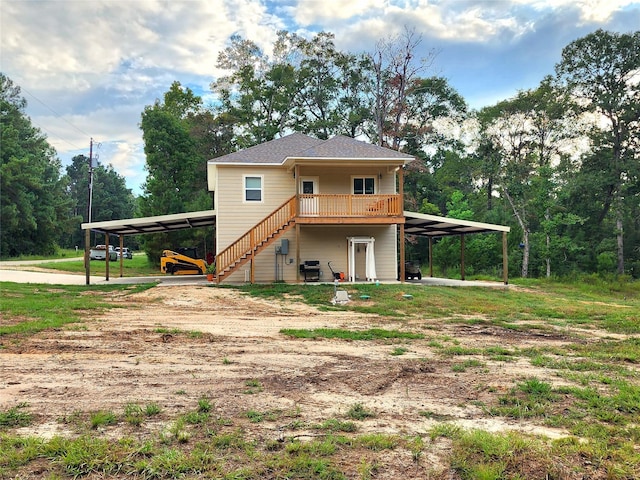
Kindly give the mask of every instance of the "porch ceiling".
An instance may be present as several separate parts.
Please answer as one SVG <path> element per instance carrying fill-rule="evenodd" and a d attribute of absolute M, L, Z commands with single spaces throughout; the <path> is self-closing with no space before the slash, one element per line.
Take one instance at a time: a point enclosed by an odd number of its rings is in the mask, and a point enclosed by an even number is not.
<path fill-rule="evenodd" d="M 404 211 L 405 221 L 405 234 L 409 234 L 430 237 L 439 237 L 455 235 L 480 233 L 503 232 L 509 232 L 511 228 L 507 226 L 462 220 L 432 215 L 422 214 L 416 212 Z"/>
<path fill-rule="evenodd" d="M 194 212 L 148 217 L 135 218 L 98 222 L 84 223 L 80 226 L 84 230 L 89 229 L 94 231 L 116 235 L 129 235 L 136 234 L 165 232 L 184 229 L 211 226 L 215 225 L 217 216 L 216 210 L 207 210 L 205 211 Z"/>

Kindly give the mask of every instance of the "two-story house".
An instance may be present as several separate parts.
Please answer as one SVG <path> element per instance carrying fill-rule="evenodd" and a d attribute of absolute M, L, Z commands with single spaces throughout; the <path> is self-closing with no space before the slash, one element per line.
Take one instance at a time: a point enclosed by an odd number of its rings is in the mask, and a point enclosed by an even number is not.
<path fill-rule="evenodd" d="M 507 234 L 510 227 L 403 211 L 403 167 L 415 158 L 402 153 L 342 136 L 323 140 L 296 133 L 208 161 L 208 188 L 214 198 L 214 210 L 81 224 L 82 228 L 105 234 L 105 244 L 109 245 L 109 236 L 118 236 L 121 249 L 124 236 L 216 225 L 216 251 L 217 281 L 264 283 L 274 282 L 333 281 L 337 275 L 347 281 L 404 280 L 404 256 L 405 234 L 429 238 L 429 276 L 432 276 L 432 248 L 434 239 L 452 235 L 460 237 L 460 278 L 465 279 L 465 235 L 480 233 L 497 233 L 502 235 L 503 254 L 502 271 L 504 283 L 508 282 Z M 89 251 L 87 242 L 85 248 L 87 284 L 89 280 Z M 123 276 L 123 264 L 121 259 L 119 276 Z M 107 260 L 106 278 L 109 279 L 109 264 Z"/>
<path fill-rule="evenodd" d="M 403 260 L 403 242 L 399 242 L 399 227 L 404 225 L 402 194 L 402 167 L 415 158 L 409 155 L 342 136 L 322 140 L 297 133 L 208 161 L 208 187 L 214 194 L 217 218 L 216 225 L 217 281 L 290 282 L 313 279 L 329 282 L 342 272 L 347 281 L 396 280 L 399 273 L 398 266 Z"/>

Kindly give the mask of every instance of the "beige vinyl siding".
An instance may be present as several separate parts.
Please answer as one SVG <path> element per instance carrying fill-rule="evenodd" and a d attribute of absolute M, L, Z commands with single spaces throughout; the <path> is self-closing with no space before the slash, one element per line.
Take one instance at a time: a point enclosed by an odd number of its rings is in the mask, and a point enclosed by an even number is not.
<path fill-rule="evenodd" d="M 300 177 L 319 177 L 319 183 L 318 194 L 351 194 L 353 189 L 352 182 L 352 177 L 375 177 L 376 193 L 381 194 L 391 194 L 396 193 L 395 171 L 393 169 L 389 170 L 387 166 L 373 167 L 332 167 L 304 166 L 300 168 Z"/>
<path fill-rule="evenodd" d="M 296 193 L 296 184 L 292 172 L 280 167 L 217 165 L 215 190 L 217 215 L 216 238 L 217 252 L 222 251 Z M 348 245 L 347 236 L 375 237 L 376 270 L 380 280 L 395 280 L 397 276 L 397 228 L 394 224 L 389 226 L 369 225 L 326 225 L 322 226 L 300 225 L 300 260 L 319 260 L 322 274 L 321 281 L 333 281 L 327 263 L 331 260 L 335 270 L 347 273 L 348 267 L 347 249 Z M 300 178 L 318 176 L 318 194 L 352 194 L 352 176 L 374 176 L 376 180 L 376 193 L 395 193 L 395 172 L 385 167 L 378 168 L 358 167 L 300 167 Z M 296 260 L 296 230 L 294 227 L 279 237 L 254 260 L 255 282 L 268 283 L 276 280 L 276 256 L 284 282 L 295 282 L 299 266 Z M 246 175 L 263 177 L 262 202 L 243 202 L 244 190 L 243 179 Z M 247 263 L 227 278 L 224 282 L 243 283 L 251 264 Z M 289 253 L 287 257 L 275 254 L 275 247 L 280 245 L 283 238 L 289 240 Z M 357 256 L 356 273 L 364 269 L 360 264 L 364 256 Z"/>
<path fill-rule="evenodd" d="M 256 167 L 250 168 L 246 166 L 240 167 L 218 167 L 216 199 L 217 197 L 217 247 L 219 252 L 224 249 L 295 194 L 295 184 L 292 174 L 282 168 Z M 259 176 L 263 178 L 261 202 L 244 202 L 244 190 L 243 177 L 248 176 Z"/>
<path fill-rule="evenodd" d="M 308 260 L 319 260 L 321 268 L 321 281 L 332 281 L 331 272 L 327 264 L 331 260 L 334 271 L 341 271 L 347 274 L 348 268 L 348 237 L 375 237 L 375 244 L 376 272 L 379 280 L 395 280 L 397 276 L 397 241 L 396 226 L 310 226 L 301 226 L 300 241 L 301 262 Z M 364 266 L 359 264 L 364 258 L 356 255 L 356 273 L 360 270 L 364 271 Z M 364 281 L 364 275 L 360 276 Z"/>
<path fill-rule="evenodd" d="M 217 166 L 214 164 L 209 163 L 207 166 L 207 179 L 208 191 L 211 192 L 216 190 L 217 176 Z"/>
<path fill-rule="evenodd" d="M 283 168 L 277 167 L 244 166 L 218 166 L 216 191 L 217 207 L 216 243 L 218 252 L 222 251 L 295 194 L 295 185 L 292 173 Z M 293 240 L 295 236 L 293 228 L 285 236 L 280 237 L 261 254 L 255 259 L 255 282 L 273 282 L 275 278 L 275 246 L 280 244 L 281 238 L 291 238 L 290 251 L 295 258 L 295 246 Z M 244 186 L 243 179 L 247 176 L 258 176 L 262 178 L 262 202 L 244 202 Z M 228 278 L 231 283 L 245 281 L 244 271 L 250 269 L 249 262 Z M 288 266 L 289 271 L 294 267 Z"/>

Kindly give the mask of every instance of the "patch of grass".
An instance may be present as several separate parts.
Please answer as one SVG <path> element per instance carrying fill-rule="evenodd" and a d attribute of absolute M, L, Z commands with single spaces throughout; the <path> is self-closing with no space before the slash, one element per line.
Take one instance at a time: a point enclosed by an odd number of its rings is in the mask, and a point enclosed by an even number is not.
<path fill-rule="evenodd" d="M 153 416 L 157 415 L 161 412 L 161 408 L 160 407 L 157 403 L 153 402 L 148 404 L 145 407 L 145 415 L 148 416 Z"/>
<path fill-rule="evenodd" d="M 453 345 L 455 346 L 446 347 L 442 348 L 440 353 L 447 356 L 455 356 L 476 355 L 482 352 L 477 348 L 464 347 L 459 345 Z"/>
<path fill-rule="evenodd" d="M 363 420 L 369 418 L 373 418 L 376 416 L 374 412 L 365 408 L 361 403 L 357 403 L 352 405 L 346 413 L 346 417 L 356 420 Z"/>
<path fill-rule="evenodd" d="M 0 291 L 2 291 L 2 314 L 6 321 L 5 325 L 0 326 L 0 336 L 12 334 L 29 335 L 48 329 L 60 328 L 68 324 L 85 321 L 88 312 L 96 314 L 111 308 L 118 308 L 104 298 L 104 293 L 119 292 L 126 294 L 133 292 L 135 288 L 125 285 L 101 285 L 81 286 L 33 284 L 21 284 L 6 282 L 0 282 Z M 154 286 L 150 284 L 143 286 L 136 286 L 136 291 Z"/>
<path fill-rule="evenodd" d="M 263 421 L 273 421 L 277 420 L 279 411 L 271 411 L 261 412 L 254 410 L 250 410 L 245 413 L 245 415 L 251 423 L 260 423 Z"/>
<path fill-rule="evenodd" d="M 399 445 L 400 439 L 395 435 L 375 433 L 376 434 L 368 434 L 357 437 L 356 443 L 366 448 L 374 451 L 387 450 L 391 450 L 395 448 Z"/>
<path fill-rule="evenodd" d="M 261 384 L 258 380 L 255 379 L 245 380 L 245 386 L 248 387 L 243 393 L 248 394 L 253 394 L 261 392 L 263 388 Z"/>
<path fill-rule="evenodd" d="M 336 419 L 331 418 L 326 420 L 320 424 L 313 427 L 320 430 L 324 430 L 332 432 L 354 432 L 357 430 L 357 426 L 354 422 L 348 421 L 343 421 Z"/>
<path fill-rule="evenodd" d="M 124 408 L 124 417 L 126 422 L 132 425 L 137 426 L 141 425 L 144 420 L 144 411 L 142 407 L 136 403 L 127 403 Z"/>
<path fill-rule="evenodd" d="M 160 271 L 159 265 L 155 265 L 150 263 L 146 255 L 141 255 L 135 254 L 132 259 L 124 259 L 123 264 L 123 276 L 128 277 L 140 276 L 159 275 Z M 44 262 L 38 265 L 39 267 L 71 273 L 85 273 L 84 261 L 70 260 L 65 262 Z M 91 260 L 90 265 L 90 275 L 103 276 L 106 274 L 106 261 Z M 120 261 L 109 261 L 110 273 L 113 277 L 120 272 Z"/>
<path fill-rule="evenodd" d="M 475 359 L 468 359 L 463 362 L 452 365 L 452 371 L 459 373 L 466 372 L 467 369 L 473 367 L 481 367 L 486 365 L 482 362 Z"/>
<path fill-rule="evenodd" d="M 198 411 L 190 412 L 183 415 L 184 420 L 187 424 L 194 425 L 198 425 L 207 423 L 210 417 L 209 413 Z"/>
<path fill-rule="evenodd" d="M 28 412 L 22 410 L 29 405 L 25 403 L 22 403 L 4 412 L 0 412 L 0 429 L 16 427 L 24 427 L 30 425 L 32 421 L 32 415 Z"/>
<path fill-rule="evenodd" d="M 419 411 L 418 414 L 423 417 L 439 421 L 447 421 L 452 419 L 453 417 L 450 415 L 444 414 L 440 414 L 430 411 Z"/>
<path fill-rule="evenodd" d="M 185 333 L 184 331 L 178 328 L 172 328 L 158 327 L 154 329 L 154 333 L 169 334 L 178 334 Z"/>
<path fill-rule="evenodd" d="M 295 338 L 309 338 L 313 339 L 320 338 L 335 338 L 347 340 L 367 340 L 390 339 L 420 339 L 424 338 L 424 334 L 419 334 L 407 332 L 402 332 L 395 330 L 371 329 L 360 331 L 356 331 L 341 329 L 330 329 L 324 328 L 322 329 L 281 329 L 279 333 Z"/>
<path fill-rule="evenodd" d="M 209 399 L 205 397 L 201 397 L 198 401 L 198 412 L 203 413 L 207 413 L 211 411 L 213 407 L 212 403 Z"/>
<path fill-rule="evenodd" d="M 404 347 L 395 347 L 390 353 L 390 355 L 394 356 L 398 356 L 403 355 L 408 351 L 408 349 Z"/>
<path fill-rule="evenodd" d="M 520 383 L 506 395 L 499 397 L 499 405 L 489 409 L 490 414 L 516 418 L 546 417 L 551 415 L 550 403 L 558 400 L 558 395 L 552 392 L 552 386 L 546 382 L 541 381 L 536 378 L 531 378 Z"/>
<path fill-rule="evenodd" d="M 116 415 L 112 412 L 108 411 L 98 411 L 90 415 L 90 425 L 92 429 L 96 429 L 102 426 L 113 425 L 117 423 L 117 419 Z"/>

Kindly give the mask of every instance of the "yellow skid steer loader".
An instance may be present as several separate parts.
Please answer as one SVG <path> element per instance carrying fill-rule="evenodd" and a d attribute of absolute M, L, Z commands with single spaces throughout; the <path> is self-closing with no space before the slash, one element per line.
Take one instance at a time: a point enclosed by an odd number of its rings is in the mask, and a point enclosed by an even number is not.
<path fill-rule="evenodd" d="M 201 275 L 205 273 L 206 269 L 206 263 L 204 260 L 197 258 L 197 252 L 196 248 L 190 247 L 181 247 L 176 251 L 168 250 L 164 250 L 161 257 L 161 271 L 164 273 L 180 275 Z"/>

